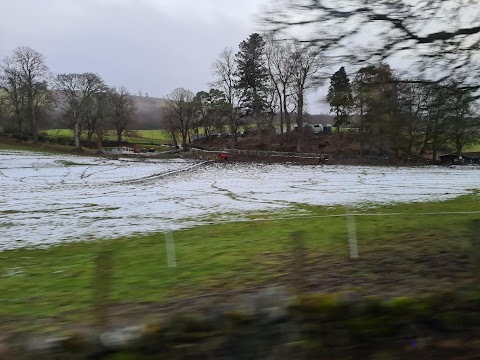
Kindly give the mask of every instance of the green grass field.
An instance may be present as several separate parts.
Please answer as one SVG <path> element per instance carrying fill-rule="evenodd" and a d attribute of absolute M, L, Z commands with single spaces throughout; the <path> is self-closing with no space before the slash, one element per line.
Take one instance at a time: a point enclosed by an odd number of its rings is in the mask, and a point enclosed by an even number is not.
<path fill-rule="evenodd" d="M 21 142 L 15 143 L 4 143 L 0 141 L 0 150 L 8 150 L 27 151 L 31 151 L 40 152 L 48 154 L 68 153 L 72 153 L 73 147 L 69 146 L 61 145 L 58 144 L 45 146 L 44 144 L 36 145 L 30 142 L 28 143 Z M 93 151 L 89 151 L 89 149 L 84 149 L 84 152 L 80 155 L 93 155 L 94 153 Z"/>
<path fill-rule="evenodd" d="M 171 143 L 172 141 L 171 137 L 165 130 L 135 130 L 135 133 L 139 136 L 132 136 L 124 135 L 123 138 L 127 141 L 134 143 L 149 143 L 154 142 L 157 144 L 161 142 L 166 143 Z M 69 129 L 51 129 L 43 131 L 50 136 L 58 136 L 73 137 L 73 131 Z M 106 136 L 106 140 L 116 140 L 116 136 L 113 132 Z M 86 139 L 86 135 L 82 138 Z"/>
<path fill-rule="evenodd" d="M 480 211 L 479 194 L 471 194 L 450 201 L 394 205 L 357 209 L 361 213 L 400 213 L 405 215 L 377 216 L 356 216 L 356 230 L 360 257 L 355 262 L 349 258 L 347 221 L 345 217 L 324 217 L 352 211 L 341 207 L 336 208 L 300 206 L 285 219 L 286 214 L 264 214 L 277 220 L 265 221 L 262 216 L 251 217 L 251 221 L 207 225 L 175 232 L 176 267 L 168 267 L 164 233 L 99 241 L 67 243 L 43 249 L 21 249 L 0 252 L 0 319 L 7 328 L 45 330 L 45 318 L 52 329 L 63 321 L 88 321 L 92 319 L 95 259 L 99 251 L 111 251 L 113 264 L 110 300 L 115 307 L 125 310 L 220 291 L 229 291 L 267 285 L 283 285 L 293 289 L 299 286 L 308 291 L 328 291 L 354 288 L 366 294 L 405 295 L 431 292 L 468 283 L 472 280 L 469 271 L 471 220 L 480 218 L 480 214 L 419 215 L 419 213 L 467 211 Z M 305 246 L 303 251 L 293 243 L 292 234 L 302 231 Z M 309 214 L 298 218 L 299 213 Z"/>
<path fill-rule="evenodd" d="M 480 152 L 480 144 L 477 144 L 475 145 L 468 146 L 462 151 L 467 152 Z"/>

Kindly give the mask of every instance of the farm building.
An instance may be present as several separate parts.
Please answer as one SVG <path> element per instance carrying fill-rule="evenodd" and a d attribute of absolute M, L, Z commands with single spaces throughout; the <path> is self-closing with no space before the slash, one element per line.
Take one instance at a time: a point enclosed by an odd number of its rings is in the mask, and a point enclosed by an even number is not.
<path fill-rule="evenodd" d="M 107 155 L 133 155 L 134 153 L 134 149 L 129 147 L 123 146 L 119 147 L 108 147 L 102 148 L 102 152 Z"/>

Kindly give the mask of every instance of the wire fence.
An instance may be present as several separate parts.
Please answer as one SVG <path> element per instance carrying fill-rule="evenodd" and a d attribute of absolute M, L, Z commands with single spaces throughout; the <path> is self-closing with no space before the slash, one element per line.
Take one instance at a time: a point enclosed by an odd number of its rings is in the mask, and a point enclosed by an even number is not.
<path fill-rule="evenodd" d="M 394 296 L 433 292 L 478 282 L 480 278 L 480 211 L 458 211 L 430 212 L 426 211 L 413 213 L 385 212 L 381 213 L 351 212 L 302 216 L 259 217 L 235 221 L 218 221 L 222 226 L 210 226 L 191 231 L 170 232 L 150 236 L 142 240 L 115 242 L 115 240 L 83 244 L 79 252 L 57 252 L 64 258 L 58 258 L 58 263 L 50 258 L 46 261 L 38 260 L 42 271 L 51 273 L 51 281 L 45 289 L 45 283 L 35 281 L 35 274 L 23 273 L 29 277 L 4 274 L 2 281 L 9 281 L 11 293 L 3 296 L 4 306 L 30 303 L 32 307 L 52 307 L 58 310 L 81 307 L 91 309 L 99 326 L 105 326 L 114 313 L 144 312 L 138 309 L 171 309 L 208 302 L 219 302 L 268 287 L 279 286 L 295 293 L 340 291 L 353 289 L 367 295 Z M 28 268 L 34 260 L 26 257 L 18 259 L 17 269 Z M 78 273 L 84 265 L 85 273 Z"/>
<path fill-rule="evenodd" d="M 437 291 L 474 282 L 480 261 L 473 259 L 474 254 L 480 254 L 478 215 L 480 211 L 452 211 L 447 212 L 389 213 L 351 213 L 290 217 L 244 219 L 237 240 L 225 241 L 209 240 L 211 234 L 205 233 L 205 238 L 192 241 L 172 232 L 165 234 L 163 256 L 153 255 L 158 261 L 159 274 L 150 274 L 156 281 L 141 285 L 139 290 L 154 293 L 158 285 L 168 295 L 164 300 L 175 298 L 179 301 L 188 303 L 199 299 L 212 298 L 225 298 L 271 286 L 283 286 L 294 292 L 323 292 L 355 289 L 366 294 L 393 296 Z M 231 233 L 225 238 L 232 239 Z"/>

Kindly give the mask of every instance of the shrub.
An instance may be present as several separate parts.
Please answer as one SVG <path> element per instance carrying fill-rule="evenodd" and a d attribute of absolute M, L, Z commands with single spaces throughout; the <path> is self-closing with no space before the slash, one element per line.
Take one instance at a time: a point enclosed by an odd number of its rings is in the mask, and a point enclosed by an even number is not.
<path fill-rule="evenodd" d="M 38 141 L 41 142 L 45 142 L 50 141 L 50 136 L 49 138 L 48 134 L 42 132 L 40 133 L 39 133 L 38 137 Z"/>

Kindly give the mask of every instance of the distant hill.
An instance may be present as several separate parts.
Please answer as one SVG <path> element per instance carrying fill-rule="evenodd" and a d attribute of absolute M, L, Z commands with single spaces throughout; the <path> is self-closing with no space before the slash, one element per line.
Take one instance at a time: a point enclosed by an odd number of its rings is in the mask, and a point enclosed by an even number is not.
<path fill-rule="evenodd" d="M 160 128 L 161 118 L 161 107 L 165 100 L 166 99 L 142 96 L 137 96 L 131 95 L 137 105 L 136 122 L 135 129 L 142 130 L 156 129 Z M 42 124 L 42 128 L 48 129 L 51 128 L 57 128 L 62 127 L 61 120 L 63 114 L 61 108 L 57 108 L 52 111 L 50 111 Z"/>
<path fill-rule="evenodd" d="M 140 96 L 132 96 L 134 99 L 138 109 L 137 112 L 137 118 L 136 120 L 137 124 L 136 128 L 140 130 L 156 129 L 160 128 L 161 118 L 161 106 L 165 103 L 165 99 L 152 97 Z"/>
<path fill-rule="evenodd" d="M 135 121 L 136 122 L 133 128 L 139 130 L 148 130 L 161 128 L 161 108 L 166 100 L 162 98 L 151 97 L 145 96 L 131 95 L 137 106 L 137 111 Z M 60 107 L 46 113 L 46 116 L 39 120 L 40 129 L 63 128 L 62 119 L 63 113 Z M 323 124 L 324 126 L 328 124 L 334 124 L 334 115 L 330 114 L 305 114 L 305 122 L 312 124 Z M 355 115 L 350 120 L 350 126 L 358 126 L 359 120 L 359 116 Z M 291 114 L 292 124 L 295 124 L 295 114 Z M 279 124 L 281 116 L 277 115 L 275 122 Z M 60 94 L 54 94 L 57 98 L 61 96 Z"/>

